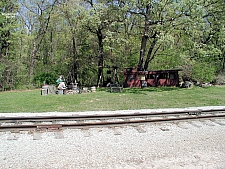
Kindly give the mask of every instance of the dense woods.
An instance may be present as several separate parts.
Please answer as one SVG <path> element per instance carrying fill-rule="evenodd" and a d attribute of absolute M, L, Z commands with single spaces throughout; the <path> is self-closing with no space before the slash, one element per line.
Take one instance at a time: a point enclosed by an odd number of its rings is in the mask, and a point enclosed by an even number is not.
<path fill-rule="evenodd" d="M 17 89 L 30 86 L 34 86 L 38 87 L 42 84 L 44 79 L 46 83 L 54 83 L 58 75 L 63 75 L 74 80 L 78 81 L 80 85 L 86 86 L 95 85 L 101 86 L 106 77 L 108 71 L 114 67 L 118 67 L 117 72 L 121 72 L 126 67 L 138 67 L 143 70 L 172 69 L 183 69 L 182 74 L 201 82 L 223 81 L 225 66 L 225 0 L 198 0 L 194 1 L 188 0 L 167 0 L 163 1 L 151 0 L 2 0 L 0 3 L 0 86 L 1 90 Z M 118 73 L 120 82 L 122 82 L 123 74 Z"/>

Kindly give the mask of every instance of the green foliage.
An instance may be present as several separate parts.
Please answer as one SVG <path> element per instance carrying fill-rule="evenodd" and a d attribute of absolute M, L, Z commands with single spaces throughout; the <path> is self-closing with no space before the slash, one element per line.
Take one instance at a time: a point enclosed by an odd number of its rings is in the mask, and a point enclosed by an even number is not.
<path fill-rule="evenodd" d="M 161 53 L 161 54 L 156 56 L 156 57 L 151 63 L 149 67 L 152 70 L 159 70 L 170 69 L 174 69 L 179 68 L 179 67 L 181 64 L 181 56 L 176 53 L 177 52 L 172 51 L 172 49 L 167 49 L 169 50 L 165 50 L 159 53 Z"/>
<path fill-rule="evenodd" d="M 15 89 L 18 90 L 32 90 L 36 89 L 36 86 L 30 85 L 25 85 L 17 84 L 19 85 L 15 85 Z"/>
<path fill-rule="evenodd" d="M 43 73 L 38 74 L 40 75 L 35 76 L 34 80 L 37 86 L 40 87 L 41 87 L 42 84 L 55 84 L 57 79 L 57 75 L 54 73 L 47 73 L 43 72 Z"/>
<path fill-rule="evenodd" d="M 27 0 L 23 1 L 9 0 L 2 0 L 0 3 L 0 85 L 10 86 L 12 81 L 15 87 L 31 84 L 35 75 L 35 82 L 39 86 L 45 81 L 48 83 L 54 83 L 57 76 L 54 75 L 50 78 L 42 72 L 53 72 L 66 75 L 69 72 L 76 74 L 79 82 L 83 85 L 95 85 L 98 78 L 99 59 L 99 55 L 103 54 L 103 66 L 119 66 L 118 72 L 122 71 L 124 67 L 132 67 L 137 66 L 140 55 L 140 49 L 143 35 L 147 37 L 144 59 L 147 58 L 148 51 L 150 51 L 150 61 L 148 69 L 157 69 L 184 68 L 185 72 L 192 77 L 200 81 L 210 81 L 213 79 L 215 72 L 222 72 L 225 68 L 225 50 L 224 46 L 225 40 L 224 21 L 225 17 L 224 8 L 224 1 L 215 1 L 207 0 L 194 2 L 190 0 L 172 1 L 127 0 L 123 1 L 108 1 L 104 0 L 96 1 L 79 0 L 71 1 L 67 1 L 63 4 L 57 3 L 53 4 L 54 1 L 41 1 Z M 100 51 L 99 43 L 97 33 L 101 33 L 103 50 Z M 19 8 L 19 15 L 13 18 L 4 14 L 16 13 Z M 147 5 L 150 9 L 150 15 L 145 14 Z M 150 48 L 155 39 L 156 43 L 151 52 Z M 124 74 L 119 74 L 122 81 Z M 144 16 L 149 16 L 146 21 Z M 157 36 L 154 38 L 155 32 Z"/>
<path fill-rule="evenodd" d="M 223 73 L 219 73 L 216 77 L 214 82 L 216 83 L 214 84 L 221 85 L 225 85 L 225 74 Z"/>
<path fill-rule="evenodd" d="M 17 74 L 18 76 L 18 68 L 17 61 L 21 58 L 18 58 L 19 49 L 17 48 L 18 38 L 18 34 L 16 30 L 18 29 L 18 21 L 16 18 L 16 13 L 18 9 L 18 5 L 16 1 L 12 0 L 2 0 L 0 3 L 0 85 L 3 89 L 4 90 L 10 90 L 14 88 L 15 88 L 15 84 L 19 82 L 16 80 L 18 79 Z"/>
<path fill-rule="evenodd" d="M 200 82 L 212 82 L 215 78 L 215 67 L 210 64 L 206 63 L 202 63 L 196 62 L 195 63 L 192 68 L 192 78 Z"/>
<path fill-rule="evenodd" d="M 190 60 L 187 56 L 183 55 L 182 56 L 182 66 L 179 68 L 182 68 L 182 74 L 191 78 L 192 79 L 197 81 L 201 83 L 207 82 L 211 82 L 215 79 L 216 71 L 216 66 L 212 64 L 214 63 L 210 63 L 203 61 L 199 62 L 195 60 Z"/>

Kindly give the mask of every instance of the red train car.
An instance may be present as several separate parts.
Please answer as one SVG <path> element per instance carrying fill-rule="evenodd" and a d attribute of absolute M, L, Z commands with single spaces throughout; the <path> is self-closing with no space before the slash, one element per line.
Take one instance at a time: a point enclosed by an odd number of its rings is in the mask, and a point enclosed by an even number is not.
<path fill-rule="evenodd" d="M 175 70 L 164 70 L 146 71 L 139 71 L 138 68 L 125 68 L 123 74 L 124 72 L 124 82 L 123 87 L 148 87 L 155 86 L 153 87 L 164 86 L 178 86 L 179 84 L 179 76 L 178 72 L 182 70 L 179 69 Z"/>

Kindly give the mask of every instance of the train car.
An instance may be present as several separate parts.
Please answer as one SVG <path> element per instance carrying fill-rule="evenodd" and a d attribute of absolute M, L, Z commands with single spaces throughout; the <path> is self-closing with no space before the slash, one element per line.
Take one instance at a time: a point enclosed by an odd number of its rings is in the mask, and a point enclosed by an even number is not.
<path fill-rule="evenodd" d="M 179 76 L 178 72 L 182 70 L 180 69 L 162 70 L 141 71 L 137 69 L 137 67 L 133 68 L 125 68 L 123 74 L 124 72 L 124 80 L 123 87 L 149 87 L 172 86 L 178 86 L 179 84 Z"/>

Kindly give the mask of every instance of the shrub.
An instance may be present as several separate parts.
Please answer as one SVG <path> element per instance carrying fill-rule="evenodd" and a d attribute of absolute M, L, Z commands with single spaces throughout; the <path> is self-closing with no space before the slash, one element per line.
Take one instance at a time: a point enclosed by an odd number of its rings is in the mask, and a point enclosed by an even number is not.
<path fill-rule="evenodd" d="M 199 82 L 201 83 L 208 82 L 212 82 L 214 80 L 215 76 L 215 74 L 216 70 L 214 66 L 208 63 L 204 62 L 189 61 L 181 67 L 183 71 L 182 70 L 182 75 L 186 76 L 192 80 L 193 81 Z"/>
<path fill-rule="evenodd" d="M 221 73 L 217 75 L 214 81 L 216 83 L 214 84 L 221 85 L 225 85 L 225 74 L 223 73 Z"/>
<path fill-rule="evenodd" d="M 40 75 L 35 76 L 34 80 L 37 86 L 40 87 L 45 83 L 46 84 L 55 84 L 57 77 L 58 76 L 54 73 L 47 73 L 43 72 L 43 73 L 38 74 Z"/>
<path fill-rule="evenodd" d="M 209 64 L 202 62 L 203 63 L 196 62 L 193 66 L 192 74 L 192 78 L 197 80 L 198 81 L 202 83 L 207 82 L 212 82 L 214 80 L 215 76 L 215 67 L 214 67 Z"/>

